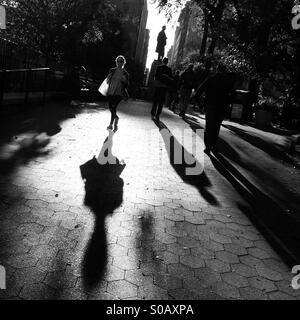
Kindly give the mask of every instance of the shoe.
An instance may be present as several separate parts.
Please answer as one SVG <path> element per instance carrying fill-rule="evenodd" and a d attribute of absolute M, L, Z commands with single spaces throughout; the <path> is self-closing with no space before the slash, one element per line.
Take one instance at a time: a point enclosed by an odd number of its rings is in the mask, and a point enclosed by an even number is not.
<path fill-rule="evenodd" d="M 107 128 L 107 130 L 112 130 L 113 128 L 112 124 L 110 124 Z"/>
<path fill-rule="evenodd" d="M 151 118 L 153 121 L 156 120 L 155 116 L 151 116 Z"/>
<path fill-rule="evenodd" d="M 160 121 L 159 117 L 155 117 L 155 120 L 159 122 Z"/>

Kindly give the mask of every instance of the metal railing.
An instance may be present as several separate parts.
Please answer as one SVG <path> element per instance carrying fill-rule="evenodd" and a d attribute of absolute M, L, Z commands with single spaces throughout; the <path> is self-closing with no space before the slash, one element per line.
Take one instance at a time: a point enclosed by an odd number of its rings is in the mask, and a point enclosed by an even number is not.
<path fill-rule="evenodd" d="M 42 90 L 43 94 L 42 100 L 44 105 L 46 99 L 47 83 L 48 76 L 50 71 L 50 67 L 46 67 L 42 68 L 30 68 L 18 69 L 0 70 L 0 108 L 3 104 L 4 93 L 8 91 L 10 82 L 8 78 L 9 75 L 18 75 L 20 76 L 15 78 L 20 82 L 21 80 L 23 83 L 22 87 L 24 88 L 23 92 L 25 93 L 24 100 L 24 111 L 27 111 L 28 109 L 29 92 L 32 90 L 33 79 L 33 75 L 37 73 L 44 72 L 43 78 L 37 78 L 39 86 Z M 42 79 L 42 84 L 41 82 Z"/>

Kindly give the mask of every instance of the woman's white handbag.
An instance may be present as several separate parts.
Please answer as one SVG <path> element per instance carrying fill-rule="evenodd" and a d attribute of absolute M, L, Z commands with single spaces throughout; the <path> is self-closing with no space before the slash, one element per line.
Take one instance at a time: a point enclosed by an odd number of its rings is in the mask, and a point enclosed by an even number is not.
<path fill-rule="evenodd" d="M 109 85 L 108 80 L 106 77 L 100 86 L 98 90 L 103 96 L 107 96 Z"/>

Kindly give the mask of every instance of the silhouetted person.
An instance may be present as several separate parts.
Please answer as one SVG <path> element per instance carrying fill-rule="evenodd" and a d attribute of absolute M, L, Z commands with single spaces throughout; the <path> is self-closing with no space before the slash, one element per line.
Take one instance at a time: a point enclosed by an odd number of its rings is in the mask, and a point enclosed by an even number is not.
<path fill-rule="evenodd" d="M 165 99 L 166 93 L 168 89 L 173 83 L 172 72 L 171 68 L 167 66 L 168 62 L 168 58 L 165 57 L 162 62 L 162 64 L 157 67 L 155 75 L 155 86 L 153 103 L 151 112 L 152 118 L 152 120 L 156 120 L 159 121 L 159 117 L 161 113 Z"/>
<path fill-rule="evenodd" d="M 107 78 L 109 83 L 108 91 L 107 95 L 108 99 L 109 107 L 111 114 L 111 120 L 109 125 L 106 129 L 113 129 L 113 123 L 114 125 L 115 132 L 118 128 L 118 122 L 119 118 L 117 115 L 116 110 L 118 105 L 121 101 L 123 97 L 128 99 L 128 91 L 127 91 L 129 84 L 129 74 L 124 67 L 126 63 L 125 56 L 119 55 L 116 59 L 116 67 L 109 70 L 109 74 Z"/>
<path fill-rule="evenodd" d="M 166 26 L 163 26 L 161 31 L 159 33 L 157 38 L 157 42 L 156 51 L 158 54 L 158 60 L 162 60 L 164 56 L 164 49 L 166 44 L 166 40 L 167 38 L 165 32 Z"/>
<path fill-rule="evenodd" d="M 205 147 L 207 148 L 203 151 L 209 154 L 211 150 L 215 148 L 217 141 L 220 129 L 221 124 L 226 114 L 226 110 L 227 106 L 231 103 L 232 96 L 234 91 L 234 84 L 235 78 L 234 74 L 227 73 L 225 66 L 219 64 L 216 74 L 209 77 L 203 83 L 198 89 L 195 96 L 199 98 L 202 93 L 205 92 L 205 99 L 204 103 L 205 107 L 205 117 L 206 121 L 204 137 Z"/>
<path fill-rule="evenodd" d="M 170 92 L 171 90 L 171 99 L 170 110 L 174 112 L 175 112 L 175 109 L 179 102 L 179 94 L 178 89 L 179 91 L 180 75 L 180 71 L 178 70 L 176 70 L 175 74 L 173 78 L 174 78 L 173 87 L 172 85 Z"/>
<path fill-rule="evenodd" d="M 179 115 L 184 118 L 185 116 L 186 110 L 190 101 L 192 90 L 195 86 L 196 76 L 195 78 L 195 73 L 193 70 L 193 65 L 194 64 L 190 63 L 184 72 L 181 74 L 180 79 L 180 91 L 179 96 L 180 94 L 179 103 L 180 111 Z"/>

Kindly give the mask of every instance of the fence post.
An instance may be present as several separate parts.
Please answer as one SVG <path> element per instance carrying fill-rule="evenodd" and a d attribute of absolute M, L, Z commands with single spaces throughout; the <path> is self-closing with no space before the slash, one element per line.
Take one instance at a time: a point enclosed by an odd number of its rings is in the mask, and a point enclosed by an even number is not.
<path fill-rule="evenodd" d="M 5 82 L 6 74 L 5 70 L 2 70 L 1 73 L 1 78 L 0 93 L 0 108 L 2 107 L 4 94 L 4 90 Z"/>
<path fill-rule="evenodd" d="M 31 69 L 28 69 L 28 71 L 26 71 L 26 75 L 25 90 L 26 90 L 25 93 L 24 110 L 26 113 L 28 110 L 28 104 L 29 92 L 31 76 Z"/>
<path fill-rule="evenodd" d="M 44 83 L 43 98 L 43 106 L 45 105 L 46 99 L 47 85 L 48 71 L 50 70 L 46 69 L 45 72 L 44 79 Z"/>

